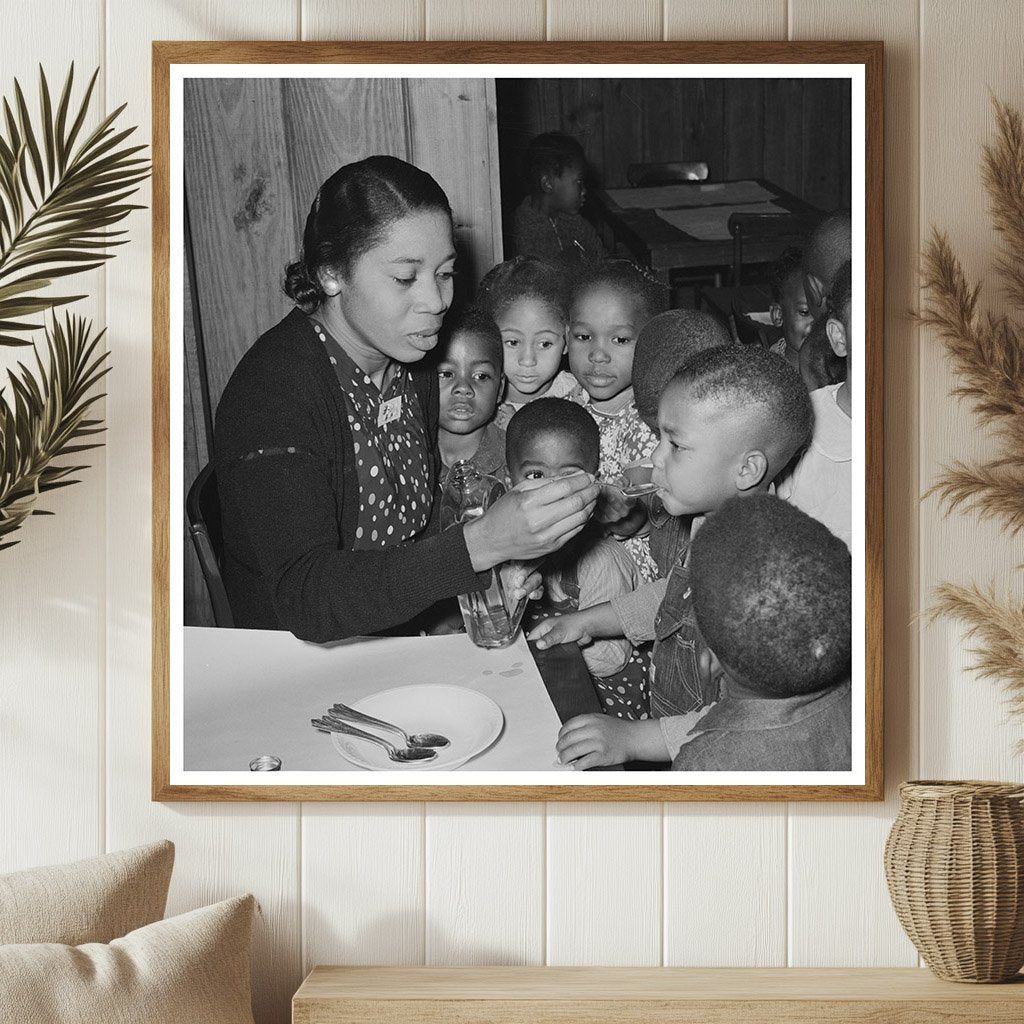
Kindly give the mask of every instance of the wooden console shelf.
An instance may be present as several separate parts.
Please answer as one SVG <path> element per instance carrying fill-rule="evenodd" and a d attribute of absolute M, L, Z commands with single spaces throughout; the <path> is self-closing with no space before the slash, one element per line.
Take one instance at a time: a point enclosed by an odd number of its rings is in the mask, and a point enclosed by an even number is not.
<path fill-rule="evenodd" d="M 958 984 L 939 980 L 925 969 L 751 969 L 540 967 L 409 967 L 397 968 L 321 966 L 313 969 L 293 998 L 293 1024 L 559 1024 L 816 1024 L 983 1024 L 1024 1021 L 1024 975 L 1016 982 L 991 985 Z"/>

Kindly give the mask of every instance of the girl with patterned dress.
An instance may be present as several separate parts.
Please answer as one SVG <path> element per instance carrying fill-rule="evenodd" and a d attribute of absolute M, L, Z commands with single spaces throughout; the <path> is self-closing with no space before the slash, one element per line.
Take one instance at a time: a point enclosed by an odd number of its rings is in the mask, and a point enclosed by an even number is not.
<path fill-rule="evenodd" d="M 568 355 L 570 369 L 580 385 L 579 397 L 598 425 L 601 441 L 599 478 L 608 481 L 620 475 L 624 467 L 649 457 L 657 445 L 657 436 L 638 414 L 632 387 L 632 365 L 637 335 L 648 321 L 663 310 L 666 303 L 665 291 L 649 274 L 627 260 L 611 260 L 604 263 L 582 266 L 574 277 L 569 312 Z M 620 538 L 635 560 L 642 582 L 651 582 L 660 576 L 646 536 L 647 510 L 642 501 L 615 504 L 614 492 L 606 493 L 605 519 L 610 519 L 615 511 L 625 515 L 610 525 L 611 532 Z"/>

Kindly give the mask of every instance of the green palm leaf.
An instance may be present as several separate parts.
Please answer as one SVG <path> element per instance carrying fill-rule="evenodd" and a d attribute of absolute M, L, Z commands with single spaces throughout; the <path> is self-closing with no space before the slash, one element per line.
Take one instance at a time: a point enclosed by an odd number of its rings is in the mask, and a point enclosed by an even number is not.
<path fill-rule="evenodd" d="M 55 110 L 44 71 L 39 69 L 39 119 L 35 126 L 19 82 L 15 81 L 13 105 L 4 99 L 0 137 L 0 346 L 29 345 L 22 335 L 41 326 L 28 318 L 83 297 L 51 294 L 48 287 L 56 280 L 102 266 L 113 254 L 101 250 L 124 243 L 123 232 L 111 229 L 139 206 L 125 202 L 149 175 L 149 161 L 137 155 L 146 147 L 125 145 L 135 128 L 118 130 L 115 126 L 124 106 L 103 117 L 94 129 L 85 131 L 85 120 L 99 71 L 94 72 L 76 109 L 71 109 L 75 65 L 71 65 Z"/>
<path fill-rule="evenodd" d="M 36 505 L 41 493 L 76 482 L 68 477 L 88 467 L 80 464 L 61 464 L 57 460 L 99 447 L 100 443 L 87 440 L 101 431 L 98 420 L 86 418 L 91 408 L 103 395 L 93 390 L 110 368 L 104 365 L 108 352 L 97 352 L 103 332 L 94 334 L 91 322 L 65 313 L 63 323 L 55 318 L 45 332 L 48 358 L 45 365 L 36 352 L 36 367 L 32 369 L 20 362 L 16 370 L 8 370 L 10 399 L 0 391 L 0 550 L 17 542 L 9 538 L 30 515 L 49 514 Z"/>

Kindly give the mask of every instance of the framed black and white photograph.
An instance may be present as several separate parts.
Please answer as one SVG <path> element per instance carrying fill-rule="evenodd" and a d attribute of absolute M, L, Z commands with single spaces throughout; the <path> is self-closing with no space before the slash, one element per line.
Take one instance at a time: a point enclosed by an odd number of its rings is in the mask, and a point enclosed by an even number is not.
<path fill-rule="evenodd" d="M 153 796 L 162 800 L 870 800 L 882 798 L 882 45 L 878 43 L 164 43 L 154 43 Z"/>

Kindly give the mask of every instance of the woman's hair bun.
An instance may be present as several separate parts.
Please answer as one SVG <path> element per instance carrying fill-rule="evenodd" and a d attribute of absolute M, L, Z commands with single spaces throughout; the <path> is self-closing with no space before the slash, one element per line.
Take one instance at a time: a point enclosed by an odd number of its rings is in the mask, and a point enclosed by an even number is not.
<path fill-rule="evenodd" d="M 311 313 L 318 307 L 326 296 L 319 284 L 310 276 L 305 260 L 301 259 L 288 265 L 286 269 L 284 288 L 285 292 L 303 312 Z"/>

